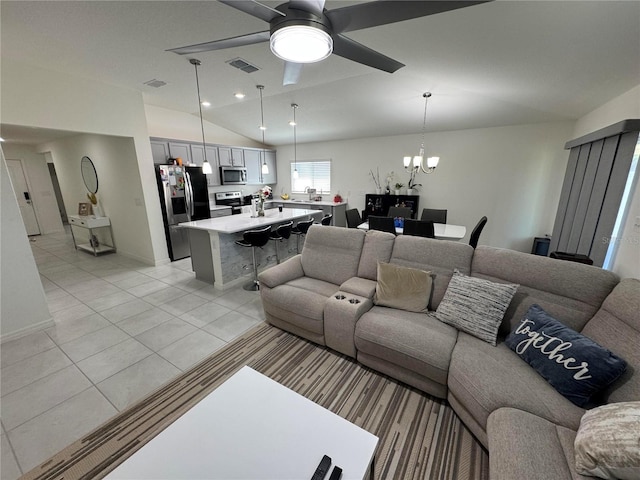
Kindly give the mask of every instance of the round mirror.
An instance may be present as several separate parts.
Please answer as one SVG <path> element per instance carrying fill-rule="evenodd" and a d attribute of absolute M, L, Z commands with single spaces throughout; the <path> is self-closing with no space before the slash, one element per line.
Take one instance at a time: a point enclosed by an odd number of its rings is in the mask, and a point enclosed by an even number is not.
<path fill-rule="evenodd" d="M 81 162 L 81 171 L 83 180 L 88 191 L 93 194 L 97 193 L 98 189 L 98 179 L 96 171 L 94 165 L 92 161 L 88 156 L 83 156 Z"/>

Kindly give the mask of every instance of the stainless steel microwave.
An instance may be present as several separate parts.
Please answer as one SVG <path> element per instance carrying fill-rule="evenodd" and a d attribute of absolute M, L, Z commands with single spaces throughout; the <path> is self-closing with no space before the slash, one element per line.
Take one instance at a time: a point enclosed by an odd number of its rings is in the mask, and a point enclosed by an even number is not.
<path fill-rule="evenodd" d="M 223 185 L 242 185 L 247 183 L 247 169 L 244 167 L 233 167 L 221 166 L 220 171 L 221 181 Z"/>

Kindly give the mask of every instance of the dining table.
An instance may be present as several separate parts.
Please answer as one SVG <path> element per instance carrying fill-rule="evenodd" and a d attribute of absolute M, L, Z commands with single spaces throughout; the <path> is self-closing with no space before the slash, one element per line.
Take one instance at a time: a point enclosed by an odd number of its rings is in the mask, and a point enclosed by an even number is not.
<path fill-rule="evenodd" d="M 458 241 L 465 237 L 466 233 L 466 227 L 459 225 L 436 223 L 434 223 L 434 238 L 436 239 Z M 363 230 L 369 230 L 369 222 L 363 222 L 356 228 Z M 395 227 L 396 233 L 398 235 L 403 234 L 403 227 Z"/>

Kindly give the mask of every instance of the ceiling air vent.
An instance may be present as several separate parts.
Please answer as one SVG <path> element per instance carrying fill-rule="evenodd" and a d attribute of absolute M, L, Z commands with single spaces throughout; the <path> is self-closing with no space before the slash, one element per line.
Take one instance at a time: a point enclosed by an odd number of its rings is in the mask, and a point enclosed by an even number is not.
<path fill-rule="evenodd" d="M 251 73 L 255 72 L 259 70 L 259 68 L 238 57 L 228 61 L 226 63 L 247 73 Z"/>
<path fill-rule="evenodd" d="M 166 85 L 166 82 L 160 80 L 154 79 L 153 79 L 143 83 L 151 87 L 158 88 Z"/>

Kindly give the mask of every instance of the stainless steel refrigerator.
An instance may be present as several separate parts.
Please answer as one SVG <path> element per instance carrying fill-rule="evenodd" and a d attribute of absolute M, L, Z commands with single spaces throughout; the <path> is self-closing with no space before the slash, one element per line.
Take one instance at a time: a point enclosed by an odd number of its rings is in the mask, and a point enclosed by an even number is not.
<path fill-rule="evenodd" d="M 178 223 L 210 218 L 210 212 L 208 191 L 206 175 L 202 171 L 201 167 L 188 167 L 172 165 L 156 165 L 156 175 L 161 204 L 166 237 L 169 254 L 172 261 L 188 257 L 191 255 L 189 243 L 188 230 L 178 227 Z"/>

